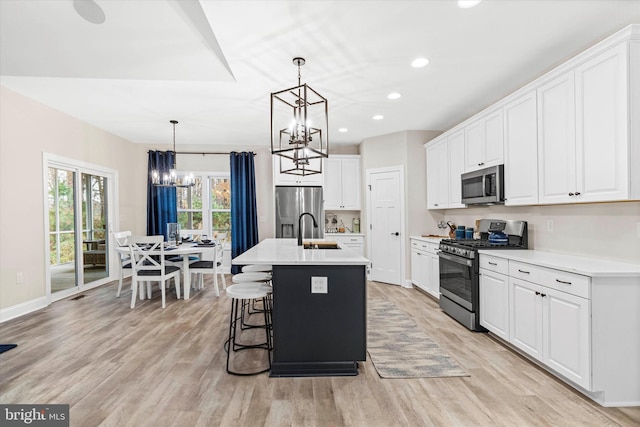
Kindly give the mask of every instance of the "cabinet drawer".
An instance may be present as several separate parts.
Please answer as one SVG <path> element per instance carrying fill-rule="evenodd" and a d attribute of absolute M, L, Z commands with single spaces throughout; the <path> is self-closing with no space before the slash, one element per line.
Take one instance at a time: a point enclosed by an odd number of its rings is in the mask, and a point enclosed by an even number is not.
<path fill-rule="evenodd" d="M 411 249 L 427 252 L 429 251 L 429 244 L 423 241 L 417 240 L 411 240 Z"/>
<path fill-rule="evenodd" d="M 590 298 L 590 281 L 589 277 L 554 269 L 532 265 L 515 261 L 510 261 L 509 266 L 509 276 L 538 284 L 570 294 L 584 298 Z"/>
<path fill-rule="evenodd" d="M 340 241 L 344 242 L 346 244 L 363 244 L 364 242 L 364 237 L 362 236 L 355 236 L 353 237 L 340 237 Z"/>
<path fill-rule="evenodd" d="M 484 255 L 480 255 L 480 268 L 496 272 L 505 275 L 509 274 L 509 261 L 505 259 Z"/>

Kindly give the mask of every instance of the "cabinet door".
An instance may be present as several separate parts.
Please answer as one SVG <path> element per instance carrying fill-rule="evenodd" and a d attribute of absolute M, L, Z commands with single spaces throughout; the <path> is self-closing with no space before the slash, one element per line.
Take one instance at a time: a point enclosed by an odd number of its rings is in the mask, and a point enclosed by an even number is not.
<path fill-rule="evenodd" d="M 540 297 L 542 287 L 520 280 L 509 278 L 509 294 L 510 302 L 509 306 L 510 314 L 509 331 L 511 343 L 538 360 L 543 360 L 542 298 Z"/>
<path fill-rule="evenodd" d="M 342 203 L 343 209 L 350 210 L 360 210 L 360 162 L 359 158 L 341 159 L 342 195 Z M 325 179 L 329 178 L 327 171 Z"/>
<path fill-rule="evenodd" d="M 464 173 L 464 131 L 462 130 L 453 134 L 447 139 L 448 149 L 448 177 L 449 181 L 448 190 L 448 208 L 462 208 L 467 206 L 461 203 L 461 174 Z"/>
<path fill-rule="evenodd" d="M 508 276 L 487 270 L 481 268 L 480 273 L 480 324 L 496 335 L 505 340 L 509 341 L 509 287 Z"/>
<path fill-rule="evenodd" d="M 485 167 L 502 164 L 503 162 L 504 138 L 502 110 L 497 110 L 484 118 L 484 134 L 483 138 L 484 142 L 483 146 L 484 150 L 483 154 L 482 167 Z"/>
<path fill-rule="evenodd" d="M 442 140 L 432 145 L 428 144 L 426 148 L 427 178 L 427 197 L 428 209 L 443 209 L 448 207 L 448 184 L 447 149 L 446 140 Z"/>
<path fill-rule="evenodd" d="M 324 172 L 326 176 L 325 178 L 324 195 L 325 210 L 334 209 L 341 209 L 342 201 L 342 183 L 343 179 L 342 174 L 342 160 L 329 157 L 325 161 L 325 167 Z"/>
<path fill-rule="evenodd" d="M 505 205 L 534 205 L 538 203 L 537 121 L 536 92 L 532 91 L 504 107 L 505 163 L 504 167 L 505 175 Z"/>
<path fill-rule="evenodd" d="M 542 292 L 543 308 L 543 330 L 544 340 L 543 344 L 544 352 L 543 361 L 553 369 L 583 387 L 590 389 L 590 354 L 591 350 L 590 341 L 590 305 L 587 299 L 582 298 L 544 287 Z"/>
<path fill-rule="evenodd" d="M 582 202 L 624 200 L 629 198 L 628 123 L 628 87 L 626 78 L 628 65 L 626 42 L 598 56 L 577 68 L 575 72 L 576 93 L 577 189 L 580 194 L 576 199 Z"/>
<path fill-rule="evenodd" d="M 555 79 L 538 89 L 537 93 L 538 103 L 538 121 L 539 199 L 540 203 L 565 203 L 575 201 L 575 196 L 568 195 L 576 192 L 576 167 L 575 157 L 576 153 L 575 130 L 574 72 L 571 71 Z"/>
<path fill-rule="evenodd" d="M 411 260 L 412 282 L 415 285 L 423 289 L 423 290 L 427 290 L 426 282 L 424 275 L 425 269 L 424 265 L 426 257 L 423 253 L 412 249 L 411 254 Z"/>
<path fill-rule="evenodd" d="M 479 169 L 484 167 L 484 143 L 483 139 L 484 135 L 484 121 L 481 119 L 465 127 L 465 172 Z"/>

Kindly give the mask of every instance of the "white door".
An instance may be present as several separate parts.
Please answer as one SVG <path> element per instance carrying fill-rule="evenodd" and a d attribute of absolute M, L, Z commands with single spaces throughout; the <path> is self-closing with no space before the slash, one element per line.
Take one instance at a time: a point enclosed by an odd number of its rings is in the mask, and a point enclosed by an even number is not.
<path fill-rule="evenodd" d="M 381 282 L 398 285 L 402 284 L 405 242 L 403 224 L 404 211 L 403 204 L 403 181 L 402 167 L 376 170 L 367 170 L 367 178 L 369 194 L 368 231 L 370 235 L 369 244 L 369 258 L 371 262 L 371 270 L 370 279 Z"/>

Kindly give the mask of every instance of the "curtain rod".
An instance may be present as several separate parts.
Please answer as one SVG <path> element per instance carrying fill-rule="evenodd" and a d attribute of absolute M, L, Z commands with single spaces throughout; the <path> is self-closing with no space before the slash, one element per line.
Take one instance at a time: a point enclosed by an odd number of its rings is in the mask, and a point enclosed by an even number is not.
<path fill-rule="evenodd" d="M 195 155 L 228 155 L 232 153 L 230 152 L 180 152 L 176 151 L 175 154 L 186 155 L 190 155 L 188 154 Z M 253 156 L 254 156 L 258 155 L 254 152 L 250 152 Z"/>

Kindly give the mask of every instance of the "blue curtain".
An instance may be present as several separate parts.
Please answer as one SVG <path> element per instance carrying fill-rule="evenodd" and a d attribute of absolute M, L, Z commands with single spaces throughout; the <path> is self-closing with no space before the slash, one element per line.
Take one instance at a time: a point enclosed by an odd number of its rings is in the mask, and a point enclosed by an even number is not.
<path fill-rule="evenodd" d="M 147 235 L 161 235 L 166 236 L 166 229 L 167 223 L 173 223 L 177 222 L 177 195 L 175 187 L 157 187 L 152 184 L 152 170 L 158 170 L 161 178 L 165 172 L 168 174 L 174 163 L 174 152 L 170 151 L 165 152 L 155 151 L 149 151 L 148 156 L 148 180 L 147 203 Z"/>
<path fill-rule="evenodd" d="M 258 243 L 258 235 L 255 180 L 254 157 L 253 153 L 249 152 L 230 152 L 230 159 L 231 208 L 231 238 L 232 259 L 254 246 Z M 240 273 L 240 266 L 232 266 L 232 274 Z"/>

